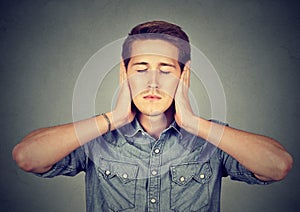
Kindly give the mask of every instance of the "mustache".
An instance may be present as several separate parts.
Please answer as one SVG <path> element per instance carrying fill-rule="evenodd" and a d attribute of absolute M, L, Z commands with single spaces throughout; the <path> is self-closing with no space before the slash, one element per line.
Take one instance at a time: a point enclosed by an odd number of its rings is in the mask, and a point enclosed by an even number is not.
<path fill-rule="evenodd" d="M 142 95 L 140 96 L 145 96 L 150 94 L 152 95 L 156 95 L 164 97 L 165 96 L 172 96 L 166 92 L 162 90 L 150 88 L 149 89 L 145 89 L 137 93 L 135 96 Z"/>

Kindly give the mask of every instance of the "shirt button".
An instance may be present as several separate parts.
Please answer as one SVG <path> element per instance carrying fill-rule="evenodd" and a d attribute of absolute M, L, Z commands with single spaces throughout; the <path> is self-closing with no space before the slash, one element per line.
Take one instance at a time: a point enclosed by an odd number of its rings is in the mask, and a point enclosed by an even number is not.
<path fill-rule="evenodd" d="M 129 176 L 125 173 L 121 176 L 125 179 L 129 178 L 127 177 Z"/>
<path fill-rule="evenodd" d="M 160 149 L 156 148 L 158 149 L 156 149 L 153 151 L 157 154 L 160 153 Z"/>
<path fill-rule="evenodd" d="M 110 175 L 112 173 L 108 170 L 106 170 L 105 173 L 106 175 Z"/>
<path fill-rule="evenodd" d="M 185 176 L 184 178 L 183 176 L 178 179 L 182 182 L 186 181 L 185 180 Z"/>
<path fill-rule="evenodd" d="M 153 204 L 157 203 L 156 202 L 156 199 L 154 198 L 153 198 L 149 201 Z"/>
<path fill-rule="evenodd" d="M 205 175 L 204 174 L 200 174 L 200 178 L 203 179 L 205 178 Z"/>
<path fill-rule="evenodd" d="M 157 175 L 157 171 L 155 170 L 154 170 L 150 173 L 154 176 Z"/>

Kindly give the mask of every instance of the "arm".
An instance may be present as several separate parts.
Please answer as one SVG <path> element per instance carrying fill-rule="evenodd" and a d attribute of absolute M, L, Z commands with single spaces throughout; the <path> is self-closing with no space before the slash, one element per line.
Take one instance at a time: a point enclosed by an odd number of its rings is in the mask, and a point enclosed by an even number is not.
<path fill-rule="evenodd" d="M 44 128 L 34 131 L 28 135 L 18 144 L 14 147 L 13 152 L 13 157 L 21 169 L 25 171 L 38 173 L 42 173 L 48 171 L 54 164 L 85 143 L 102 134 L 104 134 L 108 127 L 108 125 L 102 116 L 97 117 L 73 123 L 52 127 Z M 80 129 L 80 139 L 77 135 L 76 129 Z M 99 126 L 99 131 L 98 129 L 97 125 Z"/>
<path fill-rule="evenodd" d="M 187 66 L 181 76 L 181 82 L 179 83 L 175 97 L 176 112 L 175 117 L 176 122 L 183 128 L 189 132 L 205 139 L 215 145 L 222 150 L 233 157 L 249 170 L 259 179 L 265 181 L 276 180 L 280 180 L 284 178 L 292 167 L 293 160 L 290 154 L 285 150 L 281 144 L 272 138 L 243 131 L 229 127 L 224 126 L 211 122 L 199 117 L 196 117 L 193 113 L 189 103 L 188 95 L 189 83 L 189 69 Z"/>
<path fill-rule="evenodd" d="M 108 128 L 108 121 L 102 116 L 99 116 L 73 123 L 52 127 L 44 128 L 34 131 L 26 136 L 21 142 L 14 147 L 12 154 L 19 167 L 25 171 L 38 173 L 42 173 L 48 171 L 56 163 L 82 145 L 107 132 Z M 116 107 L 113 112 L 106 113 L 111 123 L 111 130 L 113 130 L 132 121 L 135 115 L 131 111 L 131 102 L 130 91 L 128 85 L 126 71 L 122 62 L 120 70 L 120 79 L 121 87 Z"/>
<path fill-rule="evenodd" d="M 202 137 L 214 144 L 219 148 L 233 157 L 253 173 L 259 179 L 264 181 L 281 180 L 287 175 L 292 166 L 292 156 L 285 150 L 281 144 L 272 138 L 243 131 L 229 127 L 222 126 L 218 124 L 205 120 L 201 118 L 197 118 L 199 124 L 197 128 L 202 129 L 198 131 L 198 136 Z"/>

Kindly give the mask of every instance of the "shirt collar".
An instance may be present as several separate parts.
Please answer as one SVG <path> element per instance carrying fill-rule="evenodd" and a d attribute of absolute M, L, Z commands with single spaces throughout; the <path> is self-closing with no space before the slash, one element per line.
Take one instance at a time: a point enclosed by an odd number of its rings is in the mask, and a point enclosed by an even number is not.
<path fill-rule="evenodd" d="M 145 132 L 144 130 L 137 119 L 138 118 L 134 118 L 134 119 L 131 123 L 124 126 L 125 127 L 120 128 L 120 130 L 125 137 L 131 138 L 135 136 L 138 132 Z M 180 139 L 182 139 L 183 135 L 181 131 L 181 129 L 175 121 L 173 121 L 168 128 L 167 128 L 161 133 L 164 133 L 172 129 L 174 129 L 178 134 Z"/>
<path fill-rule="evenodd" d="M 178 136 L 178 142 L 191 152 L 203 145 L 203 144 L 207 142 L 203 139 L 201 137 L 200 139 L 196 136 L 189 133 L 182 128 L 174 121 L 173 121 L 168 128 L 167 128 L 160 134 L 162 135 L 167 133 L 176 132 Z M 117 144 L 118 146 L 122 146 L 129 141 L 133 142 L 135 141 L 134 137 L 139 133 L 146 133 L 142 127 L 136 117 L 135 119 L 130 123 L 118 129 L 119 132 L 124 139 L 120 139 Z"/>
<path fill-rule="evenodd" d="M 121 128 L 120 129 L 121 133 L 126 137 L 129 137 L 130 138 L 135 136 L 138 132 L 142 132 L 144 131 L 140 124 L 136 118 L 134 118 L 134 120 L 130 123 L 126 125 Z"/>
<path fill-rule="evenodd" d="M 183 135 L 181 129 L 178 124 L 174 121 L 173 121 L 169 127 L 164 131 L 166 131 L 170 129 L 174 129 L 178 134 L 180 139 L 184 138 L 183 137 Z"/>

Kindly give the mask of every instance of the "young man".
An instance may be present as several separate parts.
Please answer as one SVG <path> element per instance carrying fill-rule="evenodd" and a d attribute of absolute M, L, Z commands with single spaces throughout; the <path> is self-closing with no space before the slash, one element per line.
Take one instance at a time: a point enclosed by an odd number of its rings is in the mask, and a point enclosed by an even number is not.
<path fill-rule="evenodd" d="M 162 21 L 154 21 L 141 24 L 133 28 L 123 45 L 122 60 L 120 66 L 120 81 L 121 87 L 115 109 L 110 112 L 79 122 L 36 130 L 25 137 L 13 150 L 13 157 L 23 170 L 45 177 L 53 177 L 59 175 L 73 176 L 82 171 L 85 172 L 87 211 L 220 211 L 221 178 L 229 175 L 232 179 L 254 184 L 264 184 L 283 179 L 292 167 L 292 158 L 278 142 L 270 138 L 234 129 L 216 121 L 208 121 L 200 117 L 195 116 L 191 108 L 188 95 L 190 76 L 190 49 L 188 36 L 178 26 Z"/>

